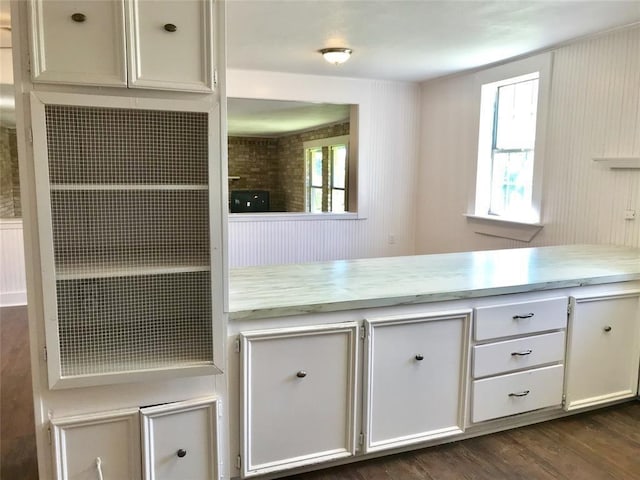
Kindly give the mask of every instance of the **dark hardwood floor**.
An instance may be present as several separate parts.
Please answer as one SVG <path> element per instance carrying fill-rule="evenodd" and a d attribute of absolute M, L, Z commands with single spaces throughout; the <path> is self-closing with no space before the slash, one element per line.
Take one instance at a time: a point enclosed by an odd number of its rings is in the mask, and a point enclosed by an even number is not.
<path fill-rule="evenodd" d="M 640 402 L 634 401 L 624 404 L 553 421 L 444 445 L 289 477 L 301 480 L 498 480 L 537 480 L 556 479 L 579 480 L 640 480 Z M 0 407 L 1 434 L 0 439 L 0 479 L 5 480 L 37 480 L 37 472 L 27 328 L 26 307 L 0 308 L 0 354 L 1 358 Z"/>

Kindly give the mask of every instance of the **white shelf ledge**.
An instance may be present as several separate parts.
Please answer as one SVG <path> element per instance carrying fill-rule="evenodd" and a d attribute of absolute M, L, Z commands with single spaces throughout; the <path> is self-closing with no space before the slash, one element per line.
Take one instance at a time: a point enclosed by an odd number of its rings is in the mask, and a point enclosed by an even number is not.
<path fill-rule="evenodd" d="M 640 157 L 594 157 L 593 161 L 612 169 L 640 169 Z"/>

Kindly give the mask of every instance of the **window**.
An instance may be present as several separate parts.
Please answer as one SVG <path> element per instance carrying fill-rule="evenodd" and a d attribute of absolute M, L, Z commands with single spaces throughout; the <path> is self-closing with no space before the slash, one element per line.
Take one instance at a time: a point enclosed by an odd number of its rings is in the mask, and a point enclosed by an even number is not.
<path fill-rule="evenodd" d="M 480 114 L 477 173 L 473 216 L 489 219 L 504 220 L 516 223 L 536 224 L 540 221 L 541 181 L 545 117 L 550 66 L 550 54 L 545 54 L 487 70 L 478 75 L 480 91 Z"/>
<path fill-rule="evenodd" d="M 315 141 L 305 142 L 304 147 L 306 167 L 306 211 L 312 213 L 327 212 L 344 213 L 347 207 L 348 147 L 348 136 L 341 136 Z"/>

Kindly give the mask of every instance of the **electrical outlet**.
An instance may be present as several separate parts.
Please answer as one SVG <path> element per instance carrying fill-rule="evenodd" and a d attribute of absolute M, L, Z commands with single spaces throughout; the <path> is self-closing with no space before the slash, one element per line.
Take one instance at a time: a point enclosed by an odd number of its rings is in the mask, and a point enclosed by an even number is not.
<path fill-rule="evenodd" d="M 636 216 L 636 211 L 632 209 L 626 209 L 624 213 L 624 219 L 627 220 L 635 220 Z"/>

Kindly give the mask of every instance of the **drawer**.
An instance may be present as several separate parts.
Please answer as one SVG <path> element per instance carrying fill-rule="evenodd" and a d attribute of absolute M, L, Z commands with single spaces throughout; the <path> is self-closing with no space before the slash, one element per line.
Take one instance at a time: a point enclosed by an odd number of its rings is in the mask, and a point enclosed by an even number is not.
<path fill-rule="evenodd" d="M 565 331 L 561 331 L 540 335 L 529 336 L 522 338 L 477 346 L 473 347 L 473 378 L 479 378 L 542 365 L 562 361 L 565 353 Z"/>
<path fill-rule="evenodd" d="M 567 297 L 556 298 L 534 301 L 489 306 L 476 308 L 475 313 L 475 340 L 483 340 L 505 337 L 523 335 L 551 330 L 566 328 L 568 301 Z"/>
<path fill-rule="evenodd" d="M 206 398 L 197 400 L 179 402 L 140 409 L 142 424 L 142 435 L 144 455 L 144 480 L 167 480 L 174 479 L 205 480 L 218 478 L 217 469 L 218 450 L 217 443 L 217 402 L 215 398 Z"/>
<path fill-rule="evenodd" d="M 479 380 L 473 381 L 472 408 L 472 422 L 480 422 L 496 418 L 512 415 L 542 408 L 562 405 L 563 375 L 564 365 L 555 365 L 547 367 Z"/>

